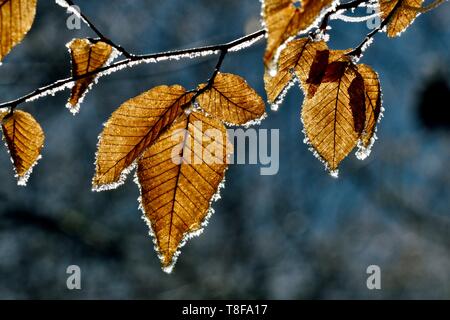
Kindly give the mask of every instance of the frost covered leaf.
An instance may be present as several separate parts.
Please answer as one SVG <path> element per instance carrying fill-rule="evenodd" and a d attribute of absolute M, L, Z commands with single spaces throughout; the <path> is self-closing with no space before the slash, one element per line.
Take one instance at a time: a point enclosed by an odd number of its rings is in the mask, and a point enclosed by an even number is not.
<path fill-rule="evenodd" d="M 38 122 L 29 113 L 22 111 L 14 111 L 11 115 L 9 114 L 5 115 L 2 121 L 2 126 L 3 136 L 9 151 L 15 170 L 19 185 L 25 185 L 31 172 L 33 167 L 39 159 L 41 151 L 43 147 L 45 137 L 42 129 Z"/>
<path fill-rule="evenodd" d="M 321 14 L 323 10 L 327 8 L 332 4 L 334 0 L 263 0 L 263 17 L 266 28 L 268 32 L 268 43 L 264 58 L 265 64 L 268 66 L 273 59 L 279 47 L 283 44 L 290 38 L 295 36 L 301 32 L 307 30 L 316 20 Z"/>
<path fill-rule="evenodd" d="M 136 182 L 139 184 L 141 193 L 140 202 L 146 220 L 154 237 L 155 247 L 159 255 L 164 270 L 169 273 L 175 264 L 180 248 L 190 237 L 200 234 L 212 212 L 211 201 L 218 199 L 218 191 L 224 179 L 228 156 L 232 151 L 232 147 L 229 143 L 224 125 L 218 120 L 194 111 L 188 115 L 182 114 L 158 139 L 151 147 L 146 150 L 138 162 Z"/>
<path fill-rule="evenodd" d="M 0 62 L 11 51 L 13 47 L 20 43 L 31 28 L 35 17 L 37 0 L 0 0 L 0 40 Z"/>
<path fill-rule="evenodd" d="M 389 21 L 387 29 L 387 33 L 389 37 L 394 37 L 398 36 L 408 28 L 412 24 L 416 17 L 420 14 L 424 0 L 380 0 L 380 8 L 382 20 L 386 18 L 391 15 L 390 21 Z"/>
<path fill-rule="evenodd" d="M 314 149 L 318 157 L 325 162 L 327 168 L 332 174 L 336 174 L 339 164 L 351 151 L 357 144 L 364 128 L 365 120 L 365 107 L 364 80 L 348 57 L 344 55 L 338 50 L 330 53 L 330 62 L 327 67 L 321 83 L 313 97 L 305 99 L 302 112 L 302 118 L 307 139 Z"/>
<path fill-rule="evenodd" d="M 191 101 L 193 94 L 187 92 L 182 86 L 175 85 L 173 86 L 159 86 L 125 102 L 115 111 L 107 122 L 99 139 L 96 160 L 96 173 L 93 179 L 93 189 L 98 191 L 115 188 L 122 184 L 136 160 L 158 137 L 183 111 L 182 107 Z"/>
<path fill-rule="evenodd" d="M 278 70 L 275 76 L 271 77 L 270 72 L 266 72 L 264 77 L 265 87 L 267 93 L 268 99 L 271 104 L 278 104 L 282 99 L 286 89 L 293 80 L 295 75 L 301 82 L 304 88 L 306 85 L 306 81 L 314 75 L 310 75 L 311 69 L 316 56 L 317 52 L 322 51 L 327 52 L 327 45 L 324 41 L 315 42 L 307 38 L 302 38 L 288 43 L 286 47 L 281 53 L 278 63 Z M 325 66 L 328 61 L 328 56 L 325 63 Z"/>
<path fill-rule="evenodd" d="M 196 99 L 202 110 L 224 122 L 234 125 L 243 125 L 261 119 L 265 114 L 265 105 L 263 99 L 259 96 L 255 90 L 250 87 L 244 79 L 236 75 L 223 73 L 218 73 L 211 86 Z M 208 84 L 202 84 L 197 88 L 202 91 Z"/>
<path fill-rule="evenodd" d="M 72 63 L 72 75 L 76 77 L 82 76 L 88 73 L 100 68 L 109 63 L 116 55 L 113 48 L 107 43 L 100 41 L 93 43 L 87 39 L 75 39 L 68 44 L 71 55 Z M 97 75 L 92 75 L 76 81 L 72 89 L 71 96 L 68 102 L 67 106 L 71 112 L 75 114 L 79 111 L 79 105 L 82 101 L 83 97 L 97 77 Z"/>
<path fill-rule="evenodd" d="M 379 80 L 378 75 L 372 68 L 366 65 L 362 64 L 358 66 L 358 70 L 364 80 L 365 92 L 365 101 L 366 107 L 365 124 L 363 134 L 361 135 L 360 148 L 371 151 L 370 150 L 373 143 L 377 124 L 380 116 L 382 107 L 381 94 L 381 89 Z"/>

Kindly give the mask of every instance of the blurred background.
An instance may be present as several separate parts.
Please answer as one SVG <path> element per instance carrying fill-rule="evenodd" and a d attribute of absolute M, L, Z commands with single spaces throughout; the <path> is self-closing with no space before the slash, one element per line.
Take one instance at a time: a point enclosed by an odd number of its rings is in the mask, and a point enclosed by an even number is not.
<path fill-rule="evenodd" d="M 368 160 L 360 161 L 352 154 L 343 162 L 339 179 L 332 179 L 304 144 L 299 117 L 303 96 L 297 87 L 292 88 L 279 112 L 271 112 L 261 127 L 280 130 L 280 170 L 276 176 L 261 176 L 259 165 L 235 165 L 229 169 L 221 200 L 214 205 L 216 212 L 202 235 L 187 242 L 172 275 L 163 273 L 137 204 L 138 190 L 130 178 L 123 187 L 110 192 L 94 193 L 90 191 L 97 137 L 110 114 L 124 101 L 156 85 L 178 83 L 190 89 L 209 78 L 218 57 L 144 65 L 103 78 L 86 97 L 79 114 L 75 118 L 64 108 L 69 91 L 22 106 L 39 120 L 47 135 L 43 158 L 36 167 L 26 188 L 17 186 L 6 150 L 0 151 L 0 299 L 30 298 L 195 299 L 244 298 L 292 299 L 341 298 L 450 298 L 450 108 L 449 74 L 450 70 L 450 6 L 445 4 L 436 10 L 419 17 L 401 38 L 389 39 L 381 33 L 362 60 L 379 72 L 384 95 L 385 116 L 378 128 L 378 139 Z M 103 33 L 132 52 L 146 53 L 226 42 L 260 28 L 260 2 L 256 0 L 211 1 L 207 0 L 136 0 L 92 1 L 75 1 Z M 65 44 L 75 37 L 95 36 L 89 29 L 71 30 L 66 29 L 67 13 L 52 0 L 39 0 L 36 23 L 23 43 L 14 49 L 0 68 L 0 101 L 7 101 L 70 74 L 70 59 Z M 247 50 L 228 55 L 222 70 L 242 75 L 264 98 L 262 57 L 265 43 L 261 42 Z M 368 31 L 365 23 L 354 24 L 332 21 L 330 47 L 342 50 L 357 45 Z M 82 291 L 66 289 L 66 267 L 72 264 L 80 265 L 82 272 Z M 366 268 L 373 264 L 381 266 L 382 290 L 368 290 Z"/>

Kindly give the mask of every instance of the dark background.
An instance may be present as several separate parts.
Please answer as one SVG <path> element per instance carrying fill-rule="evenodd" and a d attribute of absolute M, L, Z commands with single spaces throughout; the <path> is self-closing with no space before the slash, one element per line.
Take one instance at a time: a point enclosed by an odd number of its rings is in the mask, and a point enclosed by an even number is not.
<path fill-rule="evenodd" d="M 402 37 L 389 40 L 381 33 L 362 60 L 379 72 L 384 95 L 385 116 L 378 129 L 379 138 L 369 159 L 360 162 L 352 154 L 342 163 L 340 179 L 332 179 L 304 145 L 299 118 L 302 95 L 295 86 L 278 112 L 270 112 L 262 128 L 280 128 L 280 172 L 274 176 L 260 176 L 258 165 L 232 166 L 227 174 L 227 182 L 220 201 L 214 205 L 216 211 L 202 236 L 187 242 L 172 275 L 163 273 L 137 204 L 138 190 L 130 178 L 123 187 L 110 192 L 94 193 L 90 191 L 97 137 L 109 115 L 124 101 L 156 85 L 178 83 L 190 89 L 209 78 L 217 58 L 150 64 L 119 72 L 101 79 L 86 98 L 75 118 L 64 108 L 69 91 L 22 106 L 39 120 L 47 135 L 43 158 L 35 169 L 27 188 L 17 187 L 5 147 L 0 154 L 0 298 L 152 298 L 156 299 L 237 298 L 271 298 L 275 299 L 316 298 L 450 298 L 450 172 L 448 165 L 450 158 L 449 82 L 450 6 L 446 3 L 438 9 L 418 18 Z M 258 0 L 161 0 L 83 1 L 78 4 L 103 32 L 132 52 L 145 53 L 225 42 L 258 29 L 260 5 Z M 95 36 L 85 25 L 80 31 L 66 29 L 66 11 L 49 0 L 40 0 L 35 24 L 23 43 L 14 49 L 0 68 L 0 101 L 7 101 L 69 74 L 70 60 L 65 44 L 74 37 Z M 227 57 L 222 71 L 240 74 L 264 97 L 262 60 L 264 45 L 262 40 L 258 45 Z M 331 47 L 341 49 L 356 46 L 368 31 L 365 23 L 354 24 L 333 21 Z M 82 268 L 82 290 L 69 291 L 66 287 L 66 266 L 77 264 Z M 369 291 L 366 286 L 366 267 L 373 264 L 380 265 L 382 272 L 382 290 Z"/>

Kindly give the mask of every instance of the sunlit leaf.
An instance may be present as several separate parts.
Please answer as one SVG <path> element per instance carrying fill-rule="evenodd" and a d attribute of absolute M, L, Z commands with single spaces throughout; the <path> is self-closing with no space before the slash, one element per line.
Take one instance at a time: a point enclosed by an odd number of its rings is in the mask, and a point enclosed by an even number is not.
<path fill-rule="evenodd" d="M 40 158 L 41 151 L 43 147 L 45 137 L 42 129 L 38 122 L 34 119 L 32 115 L 23 111 L 17 110 L 10 114 L 6 114 L 0 115 L 2 125 L 3 138 L 5 141 L 13 163 L 19 185 L 26 185 L 28 179 L 34 166 Z"/>
<path fill-rule="evenodd" d="M 71 55 L 72 63 L 72 73 L 75 78 L 96 70 L 109 63 L 114 58 L 116 54 L 113 48 L 107 43 L 100 41 L 93 43 L 87 39 L 75 39 L 68 44 Z M 67 105 L 70 111 L 75 114 L 79 111 L 79 105 L 82 101 L 86 93 L 90 88 L 98 75 L 93 74 L 76 81 L 74 86 L 72 89 L 70 98 Z"/>
<path fill-rule="evenodd" d="M 122 184 L 128 173 L 133 167 L 136 160 L 158 137 L 183 111 L 183 107 L 190 102 L 193 95 L 177 84 L 173 86 L 159 86 L 125 102 L 115 111 L 107 122 L 99 139 L 98 150 L 96 157 L 96 172 L 93 182 L 93 190 L 113 189 Z"/>
<path fill-rule="evenodd" d="M 35 17 L 37 0 L 0 0 L 0 62 L 11 51 L 13 47 L 20 43 L 31 28 Z"/>
<path fill-rule="evenodd" d="M 150 148 L 146 150 L 138 162 L 137 179 L 141 194 L 140 200 L 145 219 L 150 227 L 155 240 L 155 247 L 160 257 L 163 268 L 166 272 L 170 272 L 179 254 L 179 250 L 189 238 L 200 233 L 212 212 L 211 202 L 218 198 L 218 191 L 224 178 L 228 155 L 233 151 L 228 141 L 225 128 L 221 122 L 197 112 L 193 112 L 188 115 L 182 114 L 171 126 Z"/>
<path fill-rule="evenodd" d="M 264 0 L 262 12 L 265 25 L 268 32 L 268 41 L 264 59 L 266 66 L 270 64 L 277 52 L 278 48 L 290 38 L 295 36 L 301 32 L 307 30 L 313 25 L 323 12 L 327 8 L 333 3 L 333 0 Z"/>
<path fill-rule="evenodd" d="M 200 107 L 209 114 L 224 122 L 235 125 L 241 125 L 248 124 L 254 121 L 260 120 L 265 114 L 265 105 L 263 99 L 259 96 L 255 90 L 250 87 L 244 79 L 236 75 L 223 73 L 218 73 L 210 87 L 196 99 Z M 208 84 L 201 84 L 198 89 L 202 89 Z"/>
<path fill-rule="evenodd" d="M 380 7 L 381 15 L 382 19 L 386 19 L 392 12 L 392 15 L 388 24 L 387 33 L 389 37 L 394 37 L 398 36 L 408 28 L 412 24 L 416 17 L 420 14 L 422 6 L 425 0 L 380 0 Z"/>
<path fill-rule="evenodd" d="M 357 154 L 358 158 L 363 159 L 370 154 L 370 150 L 375 140 L 376 126 L 379 120 L 382 111 L 381 90 L 378 74 L 369 66 L 362 64 L 358 66 L 358 70 L 364 80 L 365 88 L 366 111 L 364 131 L 362 133 L 359 145 L 359 150 Z"/>

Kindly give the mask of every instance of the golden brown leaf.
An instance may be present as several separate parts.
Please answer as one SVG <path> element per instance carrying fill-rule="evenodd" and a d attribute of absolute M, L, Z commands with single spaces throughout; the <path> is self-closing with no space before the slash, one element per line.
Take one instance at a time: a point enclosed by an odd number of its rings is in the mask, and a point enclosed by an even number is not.
<path fill-rule="evenodd" d="M 39 159 L 44 142 L 44 134 L 42 129 L 38 122 L 28 113 L 23 111 L 18 110 L 10 114 L 3 114 L 2 125 L 3 137 L 6 142 L 15 170 L 19 185 L 25 185 L 31 173 L 32 169 Z"/>
<path fill-rule="evenodd" d="M 224 178 L 228 156 L 232 151 L 232 147 L 229 143 L 226 134 L 226 129 L 220 121 L 197 112 L 193 112 L 188 115 L 182 114 L 171 126 L 151 147 L 146 150 L 138 162 L 137 175 L 137 182 L 140 186 L 141 198 L 140 196 L 141 209 L 155 239 L 155 247 L 160 257 L 163 268 L 166 272 L 170 272 L 176 261 L 181 246 L 191 237 L 200 233 L 212 211 L 210 207 L 212 201 L 218 198 L 217 193 Z"/>
<path fill-rule="evenodd" d="M 319 17 L 322 12 L 333 3 L 333 0 L 263 0 L 263 16 L 268 34 L 268 42 L 264 60 L 267 67 L 275 56 L 279 47 L 283 44 L 290 38 L 295 36 L 301 32 L 307 30 Z"/>
<path fill-rule="evenodd" d="M 375 140 L 376 126 L 379 120 L 382 108 L 381 97 L 381 88 L 378 75 L 371 67 L 363 64 L 358 65 L 358 70 L 364 80 L 365 88 L 365 97 L 366 113 L 365 120 L 366 120 L 363 133 L 362 133 L 359 145 L 359 150 L 357 153 L 358 158 L 363 159 L 367 157 Z"/>
<path fill-rule="evenodd" d="M 420 14 L 424 0 L 380 0 L 380 7 L 381 15 L 382 19 L 385 19 L 392 13 L 387 29 L 387 33 L 389 37 L 394 37 L 398 36 L 408 28 L 412 24 L 416 17 Z"/>
<path fill-rule="evenodd" d="M 100 41 L 92 43 L 87 39 L 76 39 L 67 44 L 70 50 L 72 61 L 72 74 L 76 77 L 81 76 L 100 68 L 109 63 L 116 55 L 113 48 L 107 43 Z M 71 92 L 71 96 L 68 102 L 67 106 L 71 112 L 75 114 L 79 111 L 79 105 L 82 101 L 85 94 L 89 90 L 97 76 L 98 75 L 92 75 L 87 77 L 77 80 Z"/>
<path fill-rule="evenodd" d="M 0 0 L 0 62 L 11 51 L 13 47 L 20 43 L 31 28 L 35 17 L 37 0 Z"/>
<path fill-rule="evenodd" d="M 272 76 L 268 71 L 265 73 L 264 80 L 269 103 L 273 104 L 273 109 L 277 109 L 278 104 L 281 102 L 288 89 L 293 82 L 296 76 L 300 81 L 303 87 L 308 91 L 306 82 L 311 76 L 310 74 L 317 52 L 328 50 L 326 43 L 322 41 L 316 42 L 313 41 L 308 38 L 302 38 L 288 43 L 286 47 L 281 53 L 278 63 L 278 69 L 276 75 Z"/>
<path fill-rule="evenodd" d="M 136 160 L 158 137 L 183 111 L 182 107 L 191 101 L 193 94 L 187 92 L 182 86 L 175 85 L 173 86 L 159 86 L 125 102 L 115 111 L 107 122 L 99 139 L 96 161 L 96 172 L 93 182 L 93 189 L 98 191 L 116 188 L 123 183 L 128 173 L 134 166 Z"/>
<path fill-rule="evenodd" d="M 196 99 L 202 109 L 208 113 L 224 122 L 234 125 L 244 125 L 260 119 L 265 116 L 265 105 L 263 99 L 259 96 L 255 90 L 250 87 L 244 79 L 236 75 L 223 73 L 218 73 L 214 80 L 213 84 Z M 201 84 L 198 89 L 203 91 L 207 84 Z"/>
<path fill-rule="evenodd" d="M 365 118 L 365 108 L 364 81 L 359 73 L 348 57 L 341 55 L 341 52 L 332 52 L 330 57 L 333 57 L 326 70 L 321 84 L 317 87 L 317 91 L 312 98 L 305 98 L 302 113 L 302 118 L 307 139 L 314 149 L 318 157 L 325 162 L 327 168 L 333 175 L 337 175 L 338 165 L 351 151 L 355 147 L 364 128 Z M 335 56 L 342 56 L 338 59 L 333 62 Z"/>

